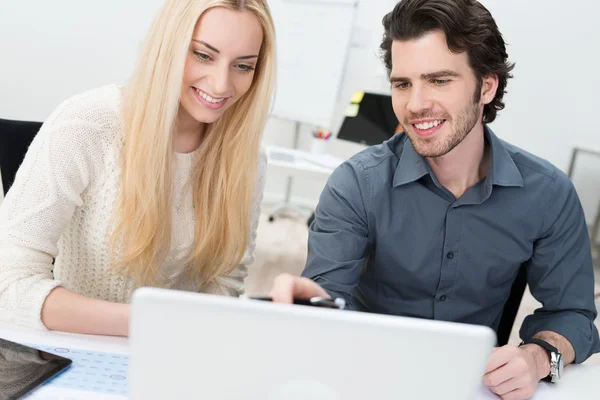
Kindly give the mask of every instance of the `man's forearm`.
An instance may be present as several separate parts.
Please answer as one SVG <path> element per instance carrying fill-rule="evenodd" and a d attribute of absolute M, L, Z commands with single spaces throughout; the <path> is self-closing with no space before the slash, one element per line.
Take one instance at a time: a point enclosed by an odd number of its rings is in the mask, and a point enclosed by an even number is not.
<path fill-rule="evenodd" d="M 557 348 L 562 355 L 563 361 L 563 365 L 565 366 L 573 362 L 575 358 L 575 353 L 574 348 L 570 342 L 563 336 L 557 333 L 550 331 L 542 331 L 533 336 L 534 337 L 545 341 Z M 550 371 L 550 362 L 547 350 L 535 344 L 529 344 L 522 347 L 531 352 L 536 360 L 536 364 L 539 375 L 539 380 L 549 375 Z"/>
<path fill-rule="evenodd" d="M 574 348 L 567 338 L 555 332 L 549 331 L 543 331 L 533 336 L 536 338 L 542 339 L 557 348 L 562 355 L 563 361 L 563 365 L 567 365 L 571 363 L 575 360 L 575 352 Z"/>

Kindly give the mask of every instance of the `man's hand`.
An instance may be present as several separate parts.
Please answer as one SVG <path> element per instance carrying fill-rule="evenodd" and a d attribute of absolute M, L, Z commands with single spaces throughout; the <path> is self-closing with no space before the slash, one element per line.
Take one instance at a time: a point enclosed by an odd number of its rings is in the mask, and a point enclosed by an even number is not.
<path fill-rule="evenodd" d="M 508 345 L 494 349 L 487 366 L 483 382 L 492 391 L 500 396 L 502 400 L 522 400 L 531 398 L 534 394 L 540 380 L 548 375 L 550 370 L 549 359 L 547 355 L 540 351 L 540 347 L 533 344 L 529 344 L 519 347 Z"/>
<path fill-rule="evenodd" d="M 313 297 L 322 297 L 331 298 L 323 288 L 313 281 L 306 278 L 293 276 L 289 274 L 281 274 L 274 280 L 274 284 L 270 292 L 273 301 L 281 303 L 293 303 L 294 298 L 307 299 Z"/>

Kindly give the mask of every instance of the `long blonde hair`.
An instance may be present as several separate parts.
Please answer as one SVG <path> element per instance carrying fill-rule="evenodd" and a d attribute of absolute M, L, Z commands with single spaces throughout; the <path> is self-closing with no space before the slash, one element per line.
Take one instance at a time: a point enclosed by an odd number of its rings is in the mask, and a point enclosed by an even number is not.
<path fill-rule="evenodd" d="M 118 271 L 136 280 L 138 285 L 160 285 L 161 272 L 159 266 L 168 253 L 171 241 L 172 183 L 174 154 L 173 139 L 186 59 L 195 26 L 202 13 L 213 7 L 224 7 L 234 10 L 249 10 L 257 16 L 263 28 L 263 40 L 253 81 L 247 93 L 228 109 L 216 123 L 208 125 L 203 141 L 198 151 L 197 164 L 190 179 L 196 220 L 194 244 L 187 264 L 186 281 L 201 285 L 214 281 L 216 277 L 231 272 L 241 260 L 248 241 L 252 200 L 256 189 L 258 159 L 261 136 L 269 114 L 275 73 L 275 34 L 273 21 L 266 0 L 166 0 L 152 24 L 130 83 L 124 89 L 122 116 L 125 135 L 122 156 L 122 176 L 120 197 L 114 215 L 114 229 L 110 238 L 112 265 Z"/>

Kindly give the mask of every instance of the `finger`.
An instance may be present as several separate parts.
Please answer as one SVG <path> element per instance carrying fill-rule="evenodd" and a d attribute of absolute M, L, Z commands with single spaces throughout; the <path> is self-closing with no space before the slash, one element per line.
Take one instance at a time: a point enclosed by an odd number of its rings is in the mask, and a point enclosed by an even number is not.
<path fill-rule="evenodd" d="M 501 397 L 502 400 L 525 400 L 530 399 L 533 395 L 535 391 L 528 388 L 521 388 L 514 390 L 502 396 Z"/>
<path fill-rule="evenodd" d="M 519 363 L 509 361 L 508 363 L 484 375 L 483 382 L 486 386 L 491 387 L 495 387 L 513 378 L 518 377 L 524 372 L 519 370 Z"/>
<path fill-rule="evenodd" d="M 330 298 L 330 295 L 319 285 L 313 281 L 307 278 L 301 277 L 295 279 L 294 282 L 293 293 L 295 298 L 300 298 L 323 297 Z"/>
<path fill-rule="evenodd" d="M 282 274 L 276 278 L 272 289 L 270 295 L 275 302 L 286 303 L 293 303 L 294 298 L 328 297 L 330 297 L 326 291 L 313 281 L 309 279 L 301 277 L 296 277 L 289 274 Z"/>
<path fill-rule="evenodd" d="M 274 302 L 285 303 L 292 303 L 294 295 L 294 277 L 289 274 L 281 274 L 275 278 L 272 288 L 270 292 L 270 296 Z"/>
<path fill-rule="evenodd" d="M 512 357 L 513 357 L 516 349 L 512 346 L 507 345 L 500 348 L 496 351 L 492 353 L 489 360 L 485 370 L 486 374 L 493 371 L 509 362 Z"/>
<path fill-rule="evenodd" d="M 512 378 L 502 383 L 501 384 L 490 388 L 493 392 L 501 396 L 505 395 L 511 392 L 521 388 L 522 384 L 519 378 Z"/>

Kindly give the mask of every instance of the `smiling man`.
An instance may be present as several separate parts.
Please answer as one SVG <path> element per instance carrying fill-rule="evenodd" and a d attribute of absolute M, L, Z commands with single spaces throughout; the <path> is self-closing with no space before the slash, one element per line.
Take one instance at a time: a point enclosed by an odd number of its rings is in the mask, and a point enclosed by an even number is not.
<path fill-rule="evenodd" d="M 600 349 L 598 334 L 593 322 L 597 315 L 593 299 L 594 281 L 588 233 L 579 199 L 568 177 L 548 162 L 500 140 L 488 126 L 504 107 L 503 98 L 513 65 L 509 63 L 504 41 L 489 11 L 476 0 L 402 0 L 384 19 L 385 36 L 381 46 L 390 77 L 394 111 L 405 130 L 386 142 L 357 154 L 333 172 L 321 197 L 309 235 L 308 261 L 302 277 L 278 276 L 271 293 L 275 301 L 290 302 L 293 297 L 330 296 L 344 297 L 352 309 L 381 313 L 485 325 L 497 330 L 512 284 L 521 266 L 525 267 L 531 292 L 544 306 L 524 321 L 520 334 L 524 342 L 520 347 L 504 346 L 493 351 L 483 382 L 504 399 L 529 399 L 541 379 L 559 380 L 563 363 L 582 362 Z"/>

